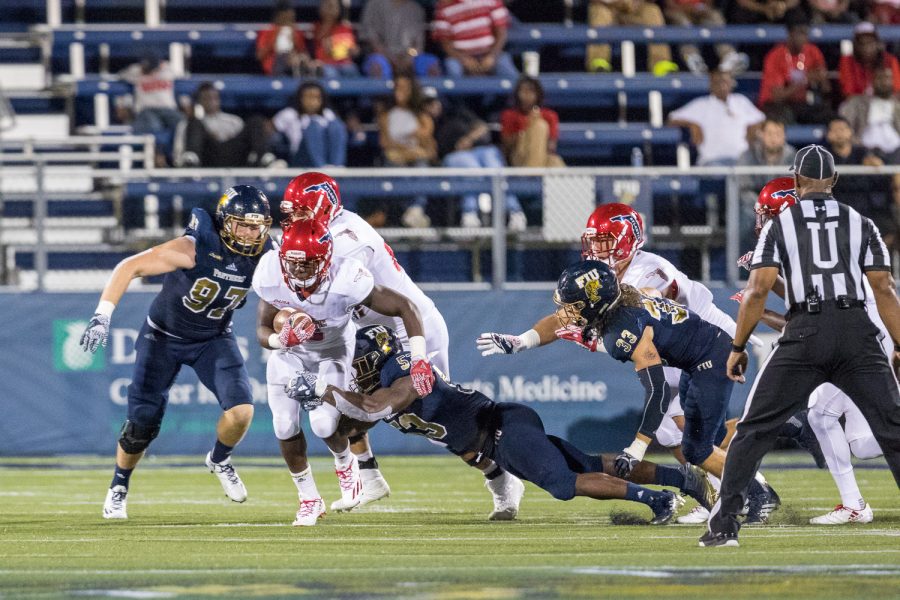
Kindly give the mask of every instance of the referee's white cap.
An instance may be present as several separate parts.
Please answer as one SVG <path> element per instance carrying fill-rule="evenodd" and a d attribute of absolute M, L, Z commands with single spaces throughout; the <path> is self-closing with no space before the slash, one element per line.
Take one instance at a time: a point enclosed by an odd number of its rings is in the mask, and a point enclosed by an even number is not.
<path fill-rule="evenodd" d="M 836 174 L 833 155 L 828 150 L 821 146 L 816 144 L 812 144 L 802 148 L 796 153 L 791 171 L 806 178 L 819 180 L 830 179 Z"/>

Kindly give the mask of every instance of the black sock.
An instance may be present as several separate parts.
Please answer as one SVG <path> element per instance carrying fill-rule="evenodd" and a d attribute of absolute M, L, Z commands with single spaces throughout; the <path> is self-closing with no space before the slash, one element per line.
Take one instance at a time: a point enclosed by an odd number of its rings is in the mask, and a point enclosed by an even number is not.
<path fill-rule="evenodd" d="M 653 483 L 660 486 L 675 487 L 681 490 L 684 485 L 684 475 L 681 468 L 661 465 L 657 465 L 655 478 Z"/>
<path fill-rule="evenodd" d="M 378 469 L 379 466 L 376 458 L 373 456 L 372 458 L 359 462 L 359 467 L 361 470 L 366 469 Z"/>
<path fill-rule="evenodd" d="M 486 470 L 483 471 L 484 477 L 488 480 L 493 480 L 501 476 L 504 472 L 496 463 L 492 463 L 494 464 Z"/>
<path fill-rule="evenodd" d="M 127 489 L 129 485 L 131 475 L 134 469 L 124 469 L 116 465 L 110 489 L 116 486 L 123 486 Z"/>
<path fill-rule="evenodd" d="M 229 459 L 234 447 L 226 445 L 217 439 L 213 450 L 211 453 L 211 461 L 214 463 L 222 463 Z"/>

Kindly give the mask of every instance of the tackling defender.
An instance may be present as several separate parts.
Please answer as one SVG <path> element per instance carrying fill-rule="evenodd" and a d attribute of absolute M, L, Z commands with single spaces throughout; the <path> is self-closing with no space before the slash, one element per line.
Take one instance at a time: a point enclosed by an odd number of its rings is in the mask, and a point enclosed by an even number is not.
<path fill-rule="evenodd" d="M 400 317 L 410 337 L 412 379 L 419 395 L 430 393 L 434 377 L 426 355 L 422 320 L 415 305 L 405 296 L 375 283 L 372 274 L 358 260 L 333 255 L 332 235 L 324 225 L 312 218 L 287 224 L 279 250 L 266 252 L 253 278 L 253 289 L 260 298 L 257 311 L 257 338 L 263 346 L 277 351 L 270 354 L 267 366 L 267 388 L 274 429 L 282 454 L 298 490 L 300 505 L 293 525 L 312 526 L 325 511 L 325 505 L 317 489 L 307 460 L 306 441 L 300 422 L 300 406 L 285 394 L 285 385 L 298 370 L 314 372 L 322 386 L 330 384 L 345 388 L 350 383 L 355 329 L 350 317 L 358 307 L 364 306 L 385 315 Z M 344 510 L 360 504 L 362 487 L 358 459 L 351 451 L 347 432 L 339 428 L 340 413 L 331 406 L 321 406 L 309 412 L 310 427 L 315 435 L 323 439 L 334 456 Z M 288 307 L 302 310 L 309 318 L 285 320 L 282 331 L 276 332 L 271 328 L 277 311 Z"/>
<path fill-rule="evenodd" d="M 183 364 L 191 366 L 202 383 L 213 392 L 223 412 L 217 425 L 217 437 L 214 448 L 206 455 L 206 466 L 217 476 L 227 496 L 235 502 L 245 502 L 248 492 L 231 463 L 230 455 L 250 426 L 254 412 L 249 378 L 231 327 L 232 312 L 244 305 L 250 282 L 263 251 L 273 247 L 268 232 L 271 222 L 269 203 L 264 193 L 252 186 L 240 185 L 227 189 L 218 202 L 214 215 L 195 207 L 184 235 L 119 262 L 104 288 L 98 307 L 80 341 L 85 351 L 93 352 L 107 343 L 111 316 L 133 278 L 166 274 L 162 289 L 154 300 L 136 341 L 136 361 L 133 378 L 128 388 L 128 414 L 117 444 L 115 473 L 103 506 L 104 519 L 127 519 L 126 501 L 131 474 L 148 446 L 158 435 L 168 399 L 168 392 Z"/>

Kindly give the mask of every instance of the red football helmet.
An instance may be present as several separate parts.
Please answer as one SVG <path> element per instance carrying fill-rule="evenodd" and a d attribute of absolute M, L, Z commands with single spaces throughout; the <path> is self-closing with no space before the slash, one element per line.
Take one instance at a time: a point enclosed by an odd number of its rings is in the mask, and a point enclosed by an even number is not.
<path fill-rule="evenodd" d="M 331 264 L 333 249 L 333 242 L 331 234 L 325 225 L 314 219 L 307 219 L 291 223 L 285 228 L 279 252 L 283 277 L 288 287 L 304 299 L 312 295 L 326 277 Z"/>
<path fill-rule="evenodd" d="M 614 267 L 616 263 L 630 259 L 645 242 L 641 215 L 629 206 L 621 203 L 609 203 L 598 206 L 591 214 L 582 235 L 582 259 L 598 260 Z"/>
<path fill-rule="evenodd" d="M 798 200 L 794 189 L 795 183 L 793 177 L 779 177 L 768 182 L 762 189 L 759 194 L 755 209 L 756 217 L 755 232 L 758 237 L 762 229 L 769 220 L 795 204 Z"/>
<path fill-rule="evenodd" d="M 286 187 L 280 207 L 281 212 L 286 216 L 281 225 L 284 230 L 291 221 L 311 218 L 323 221 L 327 228 L 342 209 L 339 186 L 334 179 L 322 173 L 316 172 L 308 172 L 294 178 Z"/>

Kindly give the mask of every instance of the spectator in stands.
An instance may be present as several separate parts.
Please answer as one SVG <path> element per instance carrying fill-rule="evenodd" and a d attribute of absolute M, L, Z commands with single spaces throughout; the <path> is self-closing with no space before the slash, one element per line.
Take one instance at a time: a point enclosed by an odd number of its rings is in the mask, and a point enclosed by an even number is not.
<path fill-rule="evenodd" d="M 433 89 L 427 89 L 426 94 L 432 97 L 427 104 L 427 109 L 435 124 L 435 134 L 438 155 L 444 167 L 461 168 L 495 168 L 507 166 L 498 148 L 491 143 L 490 131 L 484 121 L 461 104 L 449 104 L 446 108 Z M 462 198 L 461 223 L 462 227 L 478 227 L 482 225 L 479 213 L 477 194 L 467 194 Z M 506 194 L 506 206 L 510 231 L 523 231 L 527 225 L 527 220 L 517 197 L 512 194 Z"/>
<path fill-rule="evenodd" d="M 427 167 L 436 157 L 436 142 L 434 136 L 434 122 L 425 109 L 425 98 L 417 81 L 408 75 L 394 75 L 393 104 L 390 109 L 381 113 L 378 118 L 379 140 L 387 166 L 416 167 Z M 401 221 L 406 227 L 428 227 L 431 221 L 425 212 L 427 201 L 426 196 L 417 196 L 403 214 Z"/>
<path fill-rule="evenodd" d="M 854 23 L 860 19 L 855 12 L 850 11 L 850 0 L 808 0 L 810 11 L 810 22 L 813 24 L 836 23 Z"/>
<path fill-rule="evenodd" d="M 883 67 L 890 68 L 894 75 L 894 92 L 900 92 L 900 63 L 896 57 L 887 52 L 880 40 L 874 25 L 868 22 L 861 22 L 854 28 L 853 55 L 841 57 L 839 67 L 839 79 L 842 94 L 844 98 L 860 94 L 872 94 L 875 71 Z"/>
<path fill-rule="evenodd" d="M 314 65 L 309 55 L 303 34 L 297 29 L 295 12 L 289 0 L 280 0 L 276 3 L 273 13 L 272 22 L 269 27 L 257 33 L 256 48 L 256 56 L 264 73 L 275 77 L 284 76 L 294 77 L 313 74 Z"/>
<path fill-rule="evenodd" d="M 765 117 L 747 97 L 733 92 L 736 82 L 730 73 L 722 71 L 713 71 L 709 77 L 710 94 L 690 101 L 684 106 L 670 113 L 669 118 L 670 125 L 689 129 L 691 142 L 698 150 L 697 164 L 701 166 L 722 165 L 733 165 L 748 147 L 748 140 L 753 138 L 757 129 Z"/>
<path fill-rule="evenodd" d="M 504 153 L 510 165 L 517 167 L 560 167 L 565 165 L 556 152 L 559 135 L 559 117 L 554 110 L 544 107 L 544 94 L 543 87 L 537 79 L 523 76 L 517 83 L 513 98 L 514 106 L 503 111 L 500 118 L 501 126 L 501 140 Z"/>
<path fill-rule="evenodd" d="M 883 207 L 891 205 L 888 200 L 891 177 L 852 175 L 841 174 L 835 190 L 843 202 L 851 206 L 864 215 L 874 219 L 877 215 L 882 221 L 876 223 L 883 232 L 882 225 L 884 221 Z M 849 121 L 841 117 L 834 117 L 828 125 L 826 146 L 832 154 L 836 165 L 856 165 L 881 166 L 885 163 L 871 151 L 860 145 L 854 143 L 854 132 Z M 894 219 L 888 219 L 890 225 Z"/>
<path fill-rule="evenodd" d="M 900 24 L 900 2 L 897 0 L 870 0 L 870 20 L 877 24 L 888 25 L 895 25 Z"/>
<path fill-rule="evenodd" d="M 182 151 L 177 162 L 182 166 L 222 167 L 259 166 L 271 166 L 276 157 L 268 151 L 269 135 L 265 119 L 259 116 L 249 117 L 246 121 L 239 116 L 221 111 L 220 94 L 212 82 L 203 82 L 198 88 L 195 95 L 194 117 L 189 119 L 183 131 Z"/>
<path fill-rule="evenodd" d="M 284 108 L 273 117 L 273 124 L 278 135 L 279 147 L 287 150 L 284 154 L 289 165 L 293 167 L 307 167 L 346 166 L 348 133 L 346 127 L 339 117 L 328 107 L 326 93 L 320 84 L 314 81 L 307 81 L 300 85 L 294 99 L 294 105 Z"/>
<path fill-rule="evenodd" d="M 882 157 L 890 156 L 900 148 L 900 101 L 894 94 L 894 77 L 892 69 L 884 67 L 876 71 L 873 83 L 873 94 L 852 96 L 840 106 L 839 112 L 849 123 L 863 146 L 878 153 Z"/>
<path fill-rule="evenodd" d="M 689 26 L 699 25 L 708 26 L 720 26 L 725 24 L 722 13 L 716 9 L 712 0 L 665 0 L 665 17 L 667 22 L 672 25 Z M 714 46 L 720 60 L 718 69 L 736 74 L 745 71 L 749 65 L 749 59 L 746 54 L 737 52 L 731 44 L 721 43 Z M 693 44 L 684 44 L 679 47 L 682 59 L 691 72 L 698 75 L 707 73 L 708 69 L 698 47 Z"/>
<path fill-rule="evenodd" d="M 800 0 L 735 0 L 731 5 L 727 15 L 727 23 L 734 24 L 783 23 L 792 19 L 805 18 Z"/>
<path fill-rule="evenodd" d="M 433 39 L 440 43 L 445 54 L 444 66 L 448 76 L 458 79 L 466 75 L 494 75 L 511 79 L 518 78 L 519 74 L 509 54 L 503 51 L 507 38 L 509 14 L 502 0 L 441 0 L 436 7 L 433 25 Z"/>
<path fill-rule="evenodd" d="M 367 45 L 369 53 L 363 64 L 364 73 L 369 77 L 385 79 L 392 79 L 395 72 L 414 73 L 418 77 L 441 75 L 440 63 L 435 55 L 424 52 L 426 23 L 425 12 L 421 5 L 414 0 L 368 0 L 363 7 L 360 28 L 360 38 Z"/>
<path fill-rule="evenodd" d="M 132 129 L 135 134 L 151 134 L 155 136 L 158 144 L 165 154 L 170 151 L 175 130 L 184 117 L 177 107 L 174 91 L 175 76 L 167 61 L 162 61 L 154 52 L 149 52 L 142 58 L 141 62 L 130 66 L 121 73 L 122 78 L 134 85 L 134 119 L 132 123 Z"/>
<path fill-rule="evenodd" d="M 591 0 L 588 9 L 588 24 L 593 27 L 607 27 L 617 25 L 643 25 L 651 27 L 665 26 L 665 21 L 661 9 L 650 0 Z M 666 44 L 648 44 L 647 49 L 647 70 L 658 76 L 663 76 L 678 70 L 677 66 L 672 60 L 670 47 Z M 611 47 L 607 44 L 588 45 L 587 54 L 587 70 L 593 72 L 608 72 L 612 71 L 611 56 Z"/>
<path fill-rule="evenodd" d="M 831 89 L 824 57 L 819 49 L 808 41 L 808 26 L 803 22 L 797 21 L 788 25 L 788 40 L 775 46 L 765 56 L 760 93 L 759 104 L 765 112 L 788 124 L 798 123 L 819 124 L 827 122 L 831 115 L 829 97 Z"/>
<path fill-rule="evenodd" d="M 314 55 L 315 63 L 322 77 L 331 79 L 345 77 L 356 77 L 360 74 L 354 60 L 359 53 L 356 37 L 350 24 L 341 20 L 341 5 L 339 0 L 321 0 L 319 7 L 320 20 L 315 23 L 313 31 Z"/>

